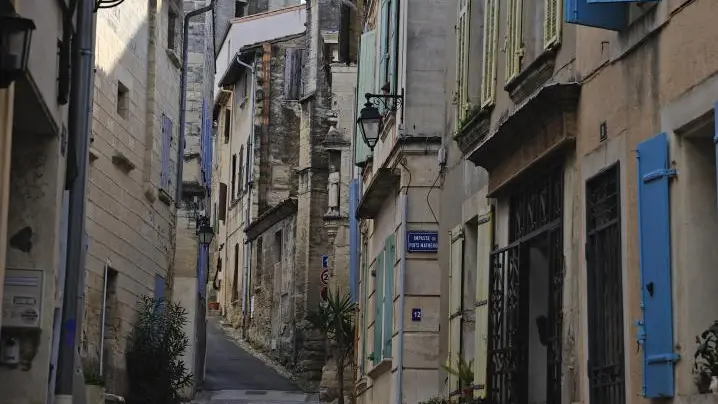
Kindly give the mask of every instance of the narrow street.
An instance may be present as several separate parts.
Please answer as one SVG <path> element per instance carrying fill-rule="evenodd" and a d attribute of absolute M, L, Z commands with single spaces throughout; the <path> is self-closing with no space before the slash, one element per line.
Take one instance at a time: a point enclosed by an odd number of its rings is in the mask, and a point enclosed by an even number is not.
<path fill-rule="evenodd" d="M 193 403 L 200 404 L 208 403 L 217 404 L 284 404 L 306 402 L 310 402 L 311 396 L 302 392 L 300 388 L 276 372 L 268 366 L 233 342 L 224 332 L 216 317 L 210 317 L 207 327 L 207 349 L 205 382 Z"/>

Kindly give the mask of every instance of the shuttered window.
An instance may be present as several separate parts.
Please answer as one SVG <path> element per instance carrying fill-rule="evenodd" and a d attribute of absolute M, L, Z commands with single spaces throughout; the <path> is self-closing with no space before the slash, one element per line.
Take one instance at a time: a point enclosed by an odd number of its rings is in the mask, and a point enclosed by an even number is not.
<path fill-rule="evenodd" d="M 507 30 L 506 47 L 505 51 L 506 55 L 506 71 L 505 78 L 507 83 L 516 77 L 520 71 L 521 67 L 521 61 L 523 54 L 522 27 L 522 10 L 523 0 L 508 0 L 507 19 Z"/>
<path fill-rule="evenodd" d="M 544 0 L 544 23 L 543 27 L 544 35 L 544 48 L 549 49 L 559 44 L 560 42 L 562 20 L 561 16 L 562 0 Z"/>
<path fill-rule="evenodd" d="M 498 35 L 499 3 L 498 0 L 484 0 L 484 11 L 483 54 L 482 72 L 481 93 L 481 108 L 490 107 L 495 102 L 497 73 Z"/>
<path fill-rule="evenodd" d="M 398 37 L 399 15 L 399 0 L 389 0 L 388 32 L 387 57 L 387 81 L 389 84 L 389 91 L 393 94 L 397 94 L 398 76 L 397 78 L 398 58 Z"/>
<path fill-rule="evenodd" d="M 358 360 L 360 372 L 363 375 L 366 371 L 366 362 L 368 354 L 367 349 L 367 330 L 368 326 L 369 294 L 370 278 L 368 261 L 367 257 L 368 245 L 365 239 L 362 244 L 361 253 L 361 263 L 362 269 L 361 286 L 362 290 L 361 315 L 362 326 L 361 329 L 361 355 Z"/>
<path fill-rule="evenodd" d="M 448 332 L 449 336 L 448 340 L 449 344 L 446 365 L 453 369 L 458 369 L 459 365 L 459 359 L 461 352 L 462 301 L 463 281 L 463 258 L 464 236 L 462 226 L 458 226 L 450 232 L 451 240 L 449 283 L 450 285 L 449 294 L 449 328 Z M 453 392 L 459 389 L 459 379 L 454 375 L 448 374 L 448 388 L 449 392 Z"/>
<path fill-rule="evenodd" d="M 470 0 L 460 0 L 456 29 L 456 37 L 457 41 L 456 48 L 456 77 L 456 101 L 458 118 L 457 124 L 465 118 L 469 107 L 468 102 L 468 86 L 469 50 L 470 34 L 469 36 L 470 26 Z"/>
<path fill-rule="evenodd" d="M 299 100 L 302 96 L 302 75 L 303 53 L 304 49 L 300 48 L 288 48 L 285 50 L 284 89 L 284 96 L 286 100 Z"/>
<path fill-rule="evenodd" d="M 243 144 L 240 148 L 239 156 L 238 171 L 237 179 L 238 183 L 237 189 L 237 193 L 236 197 L 239 198 L 243 191 L 244 185 L 244 147 Z"/>
<path fill-rule="evenodd" d="M 161 155 L 160 186 L 160 188 L 168 192 L 169 193 L 171 184 L 170 173 L 170 154 L 173 128 L 172 121 L 166 115 L 162 114 L 161 119 L 162 144 Z"/>
<path fill-rule="evenodd" d="M 228 195 L 227 194 L 228 188 L 226 183 L 220 183 L 219 194 L 219 210 L 218 215 L 220 221 L 226 221 L 227 199 Z"/>
<path fill-rule="evenodd" d="M 383 316 L 384 320 L 383 327 L 383 339 L 384 343 L 383 347 L 382 358 L 390 358 L 392 354 L 393 322 L 394 316 L 394 271 L 396 255 L 395 246 L 395 237 L 393 233 L 386 239 L 384 251 L 385 260 L 384 281 L 384 299 Z"/>
<path fill-rule="evenodd" d="M 680 358 L 674 351 L 672 309 L 671 253 L 669 179 L 676 173 L 671 168 L 668 153 L 668 138 L 664 132 L 637 145 L 638 169 L 638 199 L 640 255 L 641 295 L 642 320 L 638 324 L 638 334 L 643 353 L 643 396 L 649 398 L 674 397 L 674 362 Z"/>
<path fill-rule="evenodd" d="M 366 101 L 365 96 L 366 93 L 373 93 L 375 84 L 374 77 L 375 72 L 376 36 L 374 30 L 363 34 L 360 41 L 360 56 L 358 69 L 357 90 L 357 107 L 356 116 L 358 116 Z M 370 149 L 363 140 L 360 128 L 357 126 L 354 133 L 355 135 L 355 161 L 357 165 L 363 166 L 372 154 Z"/>
<path fill-rule="evenodd" d="M 487 397 L 486 377 L 488 361 L 488 311 L 490 262 L 493 242 L 493 223 L 491 210 L 489 206 L 478 218 L 477 266 L 475 308 L 475 314 L 474 375 L 474 396 L 480 398 Z"/>

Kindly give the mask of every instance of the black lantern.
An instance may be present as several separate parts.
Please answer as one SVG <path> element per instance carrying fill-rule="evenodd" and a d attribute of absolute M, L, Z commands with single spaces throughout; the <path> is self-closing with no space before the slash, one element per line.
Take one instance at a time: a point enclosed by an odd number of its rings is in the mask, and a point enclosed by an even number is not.
<path fill-rule="evenodd" d="M 367 100 L 360 112 L 357 122 L 364 141 L 372 151 L 376 145 L 379 137 L 383 129 L 383 115 L 373 103 L 371 99 L 381 99 L 384 109 L 394 111 L 397 106 L 401 106 L 403 101 L 403 95 L 379 94 L 373 94 L 367 93 L 365 96 Z M 389 105 L 386 100 L 394 100 L 393 105 Z"/>
<path fill-rule="evenodd" d="M 358 120 L 359 127 L 364 141 L 373 152 L 374 147 L 375 147 L 382 129 L 382 116 L 376 107 L 369 101 L 367 101 L 361 110 Z"/>
<path fill-rule="evenodd" d="M 6 88 L 26 71 L 29 57 L 32 32 L 36 27 L 33 20 L 25 18 L 13 12 L 0 15 L 0 88 Z"/>
<path fill-rule="evenodd" d="M 200 244 L 205 246 L 210 245 L 213 239 L 214 233 L 213 228 L 209 224 L 209 218 L 201 218 L 197 227 L 197 233 Z"/>

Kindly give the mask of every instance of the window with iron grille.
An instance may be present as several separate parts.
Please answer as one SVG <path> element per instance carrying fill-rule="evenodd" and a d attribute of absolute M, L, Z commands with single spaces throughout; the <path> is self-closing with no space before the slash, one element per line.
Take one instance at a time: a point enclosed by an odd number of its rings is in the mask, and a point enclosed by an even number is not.
<path fill-rule="evenodd" d="M 604 403 L 621 404 L 625 403 L 624 333 L 623 320 L 622 267 L 619 179 L 619 168 L 616 164 L 588 181 L 586 187 L 586 225 L 587 233 L 585 249 L 587 267 L 589 376 L 590 400 L 594 403 Z"/>

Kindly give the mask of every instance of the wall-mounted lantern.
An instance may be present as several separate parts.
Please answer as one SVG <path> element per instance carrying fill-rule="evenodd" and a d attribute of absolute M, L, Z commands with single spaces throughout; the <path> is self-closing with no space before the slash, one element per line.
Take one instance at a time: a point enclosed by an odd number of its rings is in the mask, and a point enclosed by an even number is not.
<path fill-rule="evenodd" d="M 383 130 L 384 118 L 382 114 L 375 105 L 372 100 L 379 100 L 386 109 L 393 110 L 402 105 L 403 99 L 403 95 L 379 94 L 375 94 L 365 93 L 366 102 L 360 112 L 360 116 L 357 120 L 364 141 L 367 145 L 373 151 Z M 388 104 L 388 100 L 394 101 L 392 106 Z"/>
<path fill-rule="evenodd" d="M 0 88 L 6 88 L 13 82 L 24 74 L 27 68 L 30 50 L 32 32 L 36 27 L 33 20 L 23 17 L 14 12 L 0 14 Z"/>
<path fill-rule="evenodd" d="M 208 246 L 213 241 L 214 231 L 210 224 L 209 218 L 203 217 L 198 220 L 197 230 L 197 234 L 200 244 L 204 246 Z"/>

